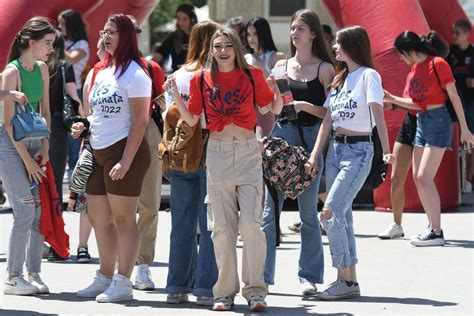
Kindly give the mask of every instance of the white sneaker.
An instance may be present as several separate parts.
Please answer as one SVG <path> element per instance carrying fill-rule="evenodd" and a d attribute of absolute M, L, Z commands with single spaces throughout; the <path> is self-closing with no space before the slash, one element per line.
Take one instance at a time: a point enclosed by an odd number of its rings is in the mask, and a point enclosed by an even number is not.
<path fill-rule="evenodd" d="M 78 291 L 77 294 L 78 297 L 89 298 L 95 298 L 100 294 L 107 290 L 112 282 L 112 278 L 104 275 L 98 270 L 97 269 L 95 278 L 94 279 L 93 283 L 86 288 Z"/>
<path fill-rule="evenodd" d="M 315 284 L 315 283 L 304 280 L 301 284 L 301 290 L 303 295 L 315 295 L 317 292 L 317 288 Z"/>
<path fill-rule="evenodd" d="M 392 239 L 404 237 L 404 232 L 402 226 L 395 223 L 392 223 L 387 229 L 379 234 L 378 233 L 378 238 L 383 239 Z"/>
<path fill-rule="evenodd" d="M 24 279 L 23 276 L 14 276 L 9 282 L 8 279 L 5 283 L 4 294 L 7 295 L 31 295 L 36 294 L 40 292 L 39 288 L 31 284 Z"/>
<path fill-rule="evenodd" d="M 125 276 L 120 274 L 115 274 L 112 279 L 112 283 L 106 291 L 96 297 L 96 301 L 100 303 L 108 303 L 126 301 L 133 300 L 133 295 L 132 284 L 129 279 Z"/>
<path fill-rule="evenodd" d="M 347 283 L 343 280 L 339 279 L 334 282 L 323 292 L 319 293 L 319 298 L 325 300 L 333 300 L 352 297 L 360 296 L 360 288 L 358 284 L 356 285 L 354 284 L 348 287 Z"/>
<path fill-rule="evenodd" d="M 42 281 L 38 273 L 30 273 L 28 279 L 28 280 L 30 283 L 32 285 L 38 288 L 39 290 L 39 294 L 47 294 L 49 293 L 49 289 L 47 285 Z"/>
<path fill-rule="evenodd" d="M 155 286 L 152 280 L 151 279 L 151 273 L 148 264 L 142 264 L 137 266 L 137 273 L 135 279 L 135 283 L 133 287 L 136 289 L 143 290 L 154 290 Z"/>

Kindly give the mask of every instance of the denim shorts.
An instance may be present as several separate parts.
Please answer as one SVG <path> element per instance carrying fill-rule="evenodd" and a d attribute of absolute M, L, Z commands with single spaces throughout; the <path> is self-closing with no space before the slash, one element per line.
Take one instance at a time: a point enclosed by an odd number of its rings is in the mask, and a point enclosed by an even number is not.
<path fill-rule="evenodd" d="M 428 110 L 424 112 L 417 112 L 417 124 L 416 133 L 413 145 L 416 147 L 437 147 L 450 149 L 452 138 L 452 122 L 446 106 Z"/>

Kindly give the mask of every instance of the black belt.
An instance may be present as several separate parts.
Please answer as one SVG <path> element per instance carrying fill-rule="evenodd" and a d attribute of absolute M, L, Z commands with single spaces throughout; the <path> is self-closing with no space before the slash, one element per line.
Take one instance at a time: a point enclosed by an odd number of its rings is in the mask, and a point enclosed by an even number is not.
<path fill-rule="evenodd" d="M 312 122 L 307 122 L 299 120 L 298 119 L 290 121 L 285 118 L 280 118 L 279 120 L 278 118 L 278 123 L 284 125 L 286 124 L 291 125 L 298 125 L 307 127 L 308 126 L 314 126 L 318 124 L 319 122 L 320 121 Z"/>
<path fill-rule="evenodd" d="M 352 136 L 340 134 L 334 134 L 334 140 L 337 142 L 345 143 L 349 143 L 366 142 L 371 142 L 372 140 L 372 136 L 370 135 L 362 135 Z"/>

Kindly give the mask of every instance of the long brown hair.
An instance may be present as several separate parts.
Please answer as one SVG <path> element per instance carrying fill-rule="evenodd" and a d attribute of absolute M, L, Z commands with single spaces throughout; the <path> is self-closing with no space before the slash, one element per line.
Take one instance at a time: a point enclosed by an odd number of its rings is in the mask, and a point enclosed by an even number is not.
<path fill-rule="evenodd" d="M 246 74 L 248 77 L 250 73 L 251 66 L 247 63 L 244 57 L 244 52 L 242 44 L 236 32 L 230 29 L 226 28 L 221 28 L 216 31 L 210 40 L 209 51 L 212 51 L 213 43 L 218 37 L 225 36 L 231 41 L 235 54 L 235 61 L 234 59 L 235 67 L 237 68 Z M 210 53 L 208 62 L 211 66 L 210 72 L 213 85 L 217 90 L 218 86 L 216 83 L 215 75 L 218 70 L 218 65 L 216 60 Z M 250 76 L 248 80 L 253 80 Z"/>
<path fill-rule="evenodd" d="M 199 69 L 204 68 L 207 60 L 210 47 L 211 38 L 220 25 L 214 22 L 210 21 L 200 22 L 193 26 L 190 36 L 188 53 L 186 59 L 185 66 L 188 71 L 195 71 Z M 187 68 L 186 66 L 190 66 L 192 67 Z M 190 65 L 194 63 L 194 65 Z"/>
<path fill-rule="evenodd" d="M 359 26 L 352 26 L 340 30 L 336 34 L 336 43 L 340 45 L 345 54 L 353 61 L 359 65 L 374 69 L 371 52 L 371 48 L 369 36 L 365 29 Z M 335 72 L 335 76 L 331 84 L 331 88 L 338 89 L 342 87 L 349 71 L 346 63 L 344 62 L 336 61 Z"/>
<path fill-rule="evenodd" d="M 334 60 L 324 36 L 321 23 L 319 18 L 317 14 L 313 11 L 308 9 L 303 9 L 295 12 L 291 19 L 290 25 L 296 20 L 300 20 L 306 24 L 309 28 L 311 32 L 315 33 L 315 38 L 312 43 L 312 54 L 316 57 L 333 65 L 334 65 Z M 290 38 L 291 57 L 295 56 L 296 49 Z"/>
<path fill-rule="evenodd" d="M 42 39 L 45 35 L 50 34 L 56 34 L 56 30 L 52 25 L 47 18 L 38 16 L 36 16 L 28 20 L 18 33 L 16 35 L 11 45 L 9 52 L 8 59 L 8 63 L 20 57 L 23 50 L 29 49 L 29 40 L 33 40 L 37 41 Z"/>

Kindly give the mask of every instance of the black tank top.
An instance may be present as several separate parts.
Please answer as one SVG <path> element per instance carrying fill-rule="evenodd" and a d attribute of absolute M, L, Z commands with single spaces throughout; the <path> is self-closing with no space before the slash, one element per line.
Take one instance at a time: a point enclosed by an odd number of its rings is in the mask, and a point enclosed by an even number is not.
<path fill-rule="evenodd" d="M 319 73 L 321 65 L 324 61 L 322 61 L 318 66 L 317 74 L 316 78 L 310 81 L 304 82 L 296 80 L 289 78 L 289 87 L 292 93 L 294 100 L 301 101 L 305 101 L 310 103 L 316 106 L 322 106 L 326 100 L 325 90 L 319 79 Z M 320 118 L 304 111 L 299 111 L 297 121 L 302 125 L 306 126 L 313 125 L 317 124 L 321 122 Z M 288 62 L 286 62 L 285 69 L 286 71 Z"/>

